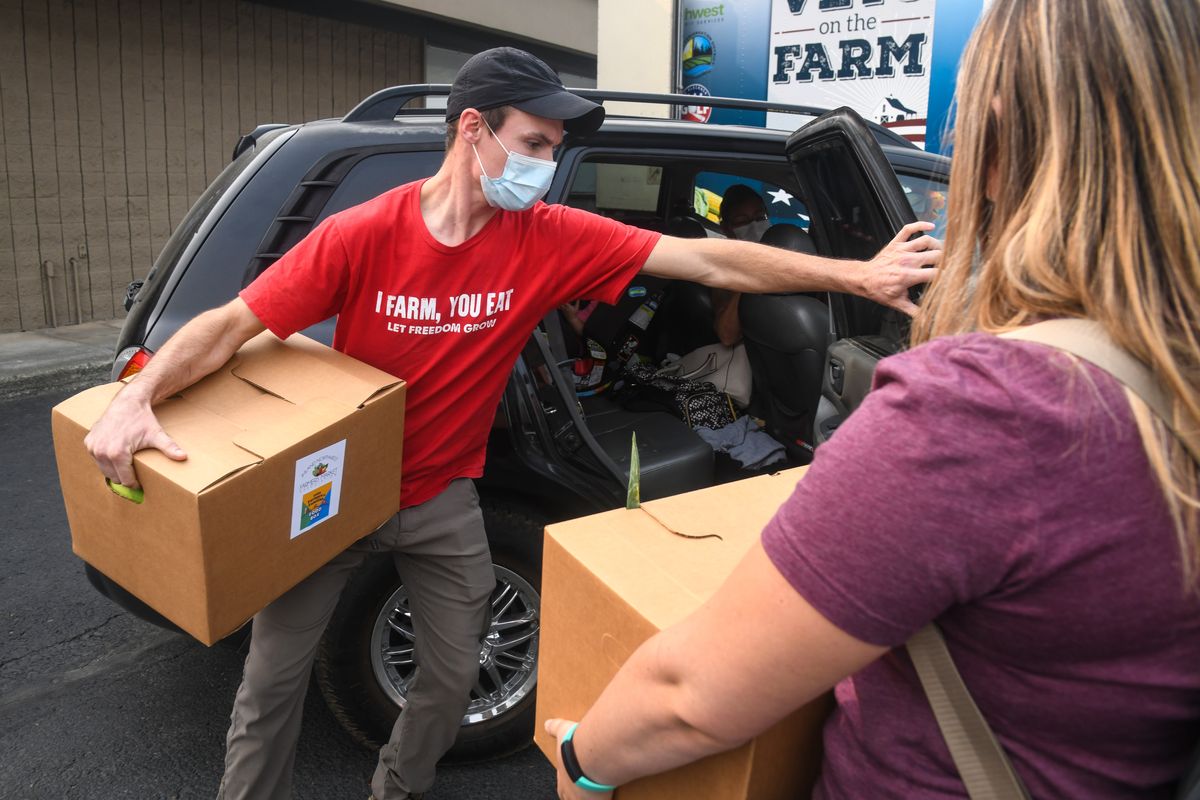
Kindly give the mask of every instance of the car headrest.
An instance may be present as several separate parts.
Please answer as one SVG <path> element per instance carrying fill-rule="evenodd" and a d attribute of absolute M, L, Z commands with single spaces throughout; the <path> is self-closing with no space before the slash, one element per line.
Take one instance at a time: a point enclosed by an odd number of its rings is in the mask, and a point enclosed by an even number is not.
<path fill-rule="evenodd" d="M 686 217 L 675 217 L 668 221 L 664 231 L 666 235 L 682 238 L 706 238 L 708 234 L 703 224 L 697 220 Z"/>
<path fill-rule="evenodd" d="M 775 247 L 803 253 L 816 254 L 816 249 L 811 236 L 808 232 L 795 225 L 786 223 L 779 223 L 768 228 L 761 238 L 761 243 Z"/>

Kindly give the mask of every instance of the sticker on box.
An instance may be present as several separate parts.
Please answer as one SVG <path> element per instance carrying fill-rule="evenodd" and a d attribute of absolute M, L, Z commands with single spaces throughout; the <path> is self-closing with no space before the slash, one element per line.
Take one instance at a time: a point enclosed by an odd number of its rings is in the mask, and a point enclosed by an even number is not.
<path fill-rule="evenodd" d="M 296 461 L 295 480 L 292 505 L 291 539 L 295 538 L 337 515 L 339 508 L 345 459 L 345 439 Z"/>

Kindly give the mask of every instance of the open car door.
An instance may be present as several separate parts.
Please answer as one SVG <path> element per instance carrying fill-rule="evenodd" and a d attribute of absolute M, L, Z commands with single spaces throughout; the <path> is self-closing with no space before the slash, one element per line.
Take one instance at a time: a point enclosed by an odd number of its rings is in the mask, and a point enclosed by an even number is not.
<path fill-rule="evenodd" d="M 786 153 L 801 187 L 811 220 L 810 230 L 822 255 L 865 261 L 873 257 L 903 226 L 917 220 L 893 169 L 863 119 L 849 107 L 825 113 L 795 132 L 787 141 Z M 818 445 L 827 440 L 843 419 L 860 404 L 870 387 L 876 363 L 882 358 L 900 351 L 908 340 L 908 317 L 854 295 L 830 294 L 830 344 L 827 350 L 821 397 L 815 419 L 813 441 Z"/>

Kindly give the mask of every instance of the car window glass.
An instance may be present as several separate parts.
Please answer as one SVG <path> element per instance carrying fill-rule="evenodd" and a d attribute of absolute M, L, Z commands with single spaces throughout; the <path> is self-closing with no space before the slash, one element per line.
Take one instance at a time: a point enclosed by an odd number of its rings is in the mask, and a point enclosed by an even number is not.
<path fill-rule="evenodd" d="M 329 216 L 364 202 L 401 185 L 433 175 L 440 166 L 443 156 L 442 151 L 412 151 L 385 153 L 368 156 L 357 163 L 343 179 L 314 222 L 314 227 Z"/>
<path fill-rule="evenodd" d="M 254 146 L 248 148 L 226 166 L 212 183 L 195 202 L 168 240 L 155 262 L 153 270 L 147 278 L 148 282 L 158 276 L 167 276 L 173 271 L 176 262 L 196 233 L 200 226 L 225 192 L 253 159 L 258 148 Z"/>
<path fill-rule="evenodd" d="M 790 155 L 797 175 L 803 180 L 820 215 L 831 254 L 839 258 L 868 260 L 893 237 L 876 195 L 855 161 L 852 152 L 839 137 L 831 137 L 805 146 L 800 153 Z"/>
<path fill-rule="evenodd" d="M 609 163 L 583 162 L 576 171 L 570 191 L 565 201 L 566 205 L 622 220 L 636 219 L 656 214 L 659 206 L 663 170 L 662 166 Z"/>
<path fill-rule="evenodd" d="M 945 182 L 929 175 L 921 176 L 907 173 L 897 172 L 897 178 L 918 220 L 933 222 L 936 227 L 930 234 L 943 240 L 945 234 L 948 187 Z"/>
<path fill-rule="evenodd" d="M 720 210 L 723 196 L 731 185 L 744 184 L 756 191 L 763 200 L 771 224 L 792 224 L 808 230 L 810 222 L 806 208 L 793 190 L 768 182 L 720 172 L 701 172 L 696 174 L 693 187 L 694 210 L 697 215 L 716 223 L 720 223 Z"/>

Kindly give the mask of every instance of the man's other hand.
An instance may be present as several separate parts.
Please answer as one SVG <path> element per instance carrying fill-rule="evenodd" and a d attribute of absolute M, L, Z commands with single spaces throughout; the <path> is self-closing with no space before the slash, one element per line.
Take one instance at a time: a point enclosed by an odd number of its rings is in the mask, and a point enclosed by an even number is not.
<path fill-rule="evenodd" d="M 918 309 L 908 296 L 909 287 L 931 281 L 937 274 L 936 265 L 941 261 L 942 241 L 928 235 L 920 235 L 935 228 L 932 223 L 922 221 L 908 224 L 872 259 L 864 264 L 859 279 L 861 290 L 857 293 L 878 303 L 901 311 L 911 316 Z"/>

